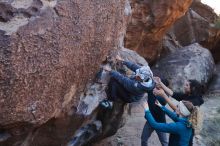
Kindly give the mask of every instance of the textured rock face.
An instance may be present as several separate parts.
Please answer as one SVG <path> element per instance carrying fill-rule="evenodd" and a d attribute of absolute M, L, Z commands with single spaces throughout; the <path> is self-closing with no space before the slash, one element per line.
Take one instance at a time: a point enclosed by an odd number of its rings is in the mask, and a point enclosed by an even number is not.
<path fill-rule="evenodd" d="M 7 130 L 13 137 L 1 145 L 13 145 L 13 143 L 24 144 L 24 145 L 33 141 L 32 145 L 60 145 L 68 138 L 68 134 L 64 136 L 64 132 L 72 134 L 82 123 L 82 117 L 67 117 L 67 113 L 73 116 L 80 100 L 79 94 L 84 90 L 86 83 L 91 81 L 99 68 L 99 64 L 103 61 L 110 50 L 117 49 L 122 46 L 122 42 L 130 9 L 128 1 L 124 0 L 103 1 L 101 0 L 94 1 L 88 0 L 78 1 L 80 0 L 65 0 L 61 1 L 51 0 L 5 0 L 0 2 L 0 47 L 0 112 L 0 131 Z M 54 134 L 53 138 L 58 140 L 59 142 L 46 139 L 52 133 Z M 48 123 L 37 129 L 33 128 L 46 122 Z M 23 141 L 29 132 L 29 134 L 24 143 Z M 34 132 L 38 131 L 39 135 Z"/>
<path fill-rule="evenodd" d="M 220 29 L 218 28 L 210 28 L 209 30 L 209 34 L 210 34 L 208 38 L 200 43 L 202 44 L 202 45 L 210 50 L 214 58 L 215 62 L 219 62 L 220 60 L 220 48 L 219 50 L 220 46 Z"/>
<path fill-rule="evenodd" d="M 186 46 L 196 42 L 200 42 L 208 38 L 209 34 L 209 22 L 201 16 L 194 11 L 195 10 L 190 9 L 186 14 L 186 15 L 176 22 L 173 27 L 173 30 L 177 40 L 182 46 Z"/>
<path fill-rule="evenodd" d="M 190 8 L 184 16 L 178 20 L 177 20 L 164 38 L 165 42 L 163 45 L 163 48 L 168 48 L 169 51 L 175 50 L 175 47 L 171 46 L 170 45 L 166 38 L 168 37 L 169 39 L 170 34 L 173 34 L 172 39 L 173 37 L 175 41 L 172 42 L 178 41 L 180 45 L 185 46 L 189 45 L 196 42 L 200 43 L 202 46 L 209 49 L 213 55 L 215 61 L 218 62 L 220 57 L 219 49 L 220 45 L 220 40 L 219 38 L 220 34 L 220 30 L 214 27 L 214 23 L 217 19 L 217 16 L 213 10 L 209 6 L 205 5 L 198 1 L 197 2 L 193 2 Z"/>
<path fill-rule="evenodd" d="M 214 20 L 215 22 L 217 16 L 211 7 L 200 2 L 200 1 L 196 1 L 192 3 L 191 8 L 192 9 L 198 14 L 207 20 L 208 22 L 213 23 L 214 23 Z"/>
<path fill-rule="evenodd" d="M 185 47 L 175 52 L 168 55 L 157 63 L 153 69 L 154 74 L 170 80 L 171 86 L 174 91 L 178 91 L 183 90 L 183 84 L 185 80 L 192 79 L 198 80 L 200 83 L 204 84 L 208 82 L 212 76 L 212 75 L 214 71 L 214 61 L 210 51 L 202 47 L 198 44 L 197 43 Z"/>
<path fill-rule="evenodd" d="M 166 32 L 176 20 L 185 14 L 191 4 L 192 0 L 175 1 L 173 0 L 149 1 L 151 0 L 142 1 L 136 0 L 131 0 L 132 13 L 132 17 L 128 26 L 126 35 L 125 40 L 125 47 L 136 51 L 147 59 L 150 63 L 154 61 L 158 56 L 161 50 L 161 42 L 162 38 Z"/>
<path fill-rule="evenodd" d="M 170 31 L 173 31 L 176 37 L 176 39 L 182 46 L 186 46 L 196 42 L 200 42 L 205 40 L 209 37 L 210 33 L 209 35 L 210 24 L 215 22 L 217 16 L 214 12 L 209 6 L 205 5 L 200 2 L 193 2 L 190 8 L 184 16 L 175 22 L 175 23 L 172 30 Z"/>
<path fill-rule="evenodd" d="M 215 71 L 211 82 L 208 90 L 210 91 L 208 92 L 215 93 L 220 93 L 220 64 L 217 64 L 216 66 L 216 70 Z"/>
<path fill-rule="evenodd" d="M 160 56 L 163 57 L 169 54 L 170 53 L 172 53 L 176 51 L 181 48 L 182 48 L 182 44 L 181 46 L 180 44 L 176 39 L 176 37 L 173 30 L 175 28 L 171 27 L 170 31 L 166 33 L 167 34 L 163 37 L 162 46 L 162 51 Z"/>
<path fill-rule="evenodd" d="M 32 3 L 24 1 L 28 6 L 27 10 L 19 7 L 19 1 L 14 1 L 11 3 L 2 3 L 11 7 L 4 11 L 16 15 L 10 18 L 5 16 L 3 23 L 11 23 L 18 14 L 26 19 L 28 24 L 15 30 L 1 29 L 6 32 L 1 32 L 1 101 L 0 105 L 1 109 L 0 119 L 0 124 L 4 125 L 16 122 L 23 121 L 42 124 L 55 115 L 60 110 L 70 102 L 76 105 L 79 98 L 74 101 L 68 98 L 73 98 L 76 92 L 83 89 L 87 81 L 93 77 L 95 72 L 99 66 L 100 62 L 103 61 L 108 51 L 119 45 L 119 38 L 125 27 L 125 17 L 124 13 L 125 5 L 125 1 L 114 1 L 108 2 L 98 1 L 94 2 L 89 0 L 85 1 L 60 1 L 56 4 L 52 6 L 53 1 L 46 1 L 34 0 Z M 34 16 L 29 9 L 37 11 Z M 48 6 L 44 3 L 51 3 L 51 6 Z M 8 36 L 3 34 L 11 34 Z"/>

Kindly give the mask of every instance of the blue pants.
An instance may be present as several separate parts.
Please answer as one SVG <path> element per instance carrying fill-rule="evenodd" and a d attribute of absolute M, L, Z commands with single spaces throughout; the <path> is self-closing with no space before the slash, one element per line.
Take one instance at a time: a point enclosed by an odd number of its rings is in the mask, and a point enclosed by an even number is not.
<path fill-rule="evenodd" d="M 149 122 L 146 122 L 143 129 L 141 137 L 141 146 L 148 146 L 148 140 L 154 130 L 148 123 Z M 157 134 L 159 138 L 160 142 L 162 145 L 163 146 L 168 146 L 168 141 L 167 134 L 163 132 L 156 131 Z"/>

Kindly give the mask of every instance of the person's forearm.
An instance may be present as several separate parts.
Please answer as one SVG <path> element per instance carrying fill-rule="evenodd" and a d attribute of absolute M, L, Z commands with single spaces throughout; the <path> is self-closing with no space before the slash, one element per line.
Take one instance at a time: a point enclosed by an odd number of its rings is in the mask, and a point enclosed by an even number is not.
<path fill-rule="evenodd" d="M 164 106 L 161 107 L 161 108 L 173 121 L 177 121 L 178 119 L 178 117 L 176 113 L 171 111 Z"/>
<path fill-rule="evenodd" d="M 173 91 L 161 82 L 160 84 L 164 91 L 171 96 L 173 95 Z"/>
<path fill-rule="evenodd" d="M 140 66 L 132 62 L 126 61 L 122 61 L 123 65 L 127 66 L 128 68 L 134 72 L 142 66 Z"/>
<path fill-rule="evenodd" d="M 175 103 L 174 105 L 170 98 L 166 95 L 163 96 L 164 98 L 167 102 L 170 107 L 175 111 L 177 108 L 175 105 Z"/>

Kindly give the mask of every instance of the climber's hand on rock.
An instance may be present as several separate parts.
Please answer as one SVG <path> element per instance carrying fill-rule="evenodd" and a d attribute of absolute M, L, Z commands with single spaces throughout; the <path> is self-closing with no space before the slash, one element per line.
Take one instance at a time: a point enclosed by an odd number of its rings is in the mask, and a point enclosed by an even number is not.
<path fill-rule="evenodd" d="M 122 62 L 120 61 L 125 61 L 118 55 L 116 56 L 116 60 Z"/>
<path fill-rule="evenodd" d="M 105 66 L 104 65 L 103 70 L 110 72 L 112 70 L 109 66 Z"/>
<path fill-rule="evenodd" d="M 155 76 L 153 78 L 156 83 L 159 84 L 161 83 L 161 79 L 159 77 Z"/>

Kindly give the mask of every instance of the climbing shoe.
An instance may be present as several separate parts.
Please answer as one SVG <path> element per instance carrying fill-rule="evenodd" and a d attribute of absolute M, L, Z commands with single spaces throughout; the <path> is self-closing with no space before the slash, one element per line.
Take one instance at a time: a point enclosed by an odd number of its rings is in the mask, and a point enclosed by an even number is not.
<path fill-rule="evenodd" d="M 106 99 L 102 101 L 101 101 L 99 105 L 100 105 L 101 108 L 108 109 L 112 109 L 113 105 L 113 102 L 110 101 Z"/>
<path fill-rule="evenodd" d="M 1 132 L 0 130 L 0 142 L 6 141 L 7 139 L 11 137 L 11 135 L 10 134 L 6 132 Z"/>

